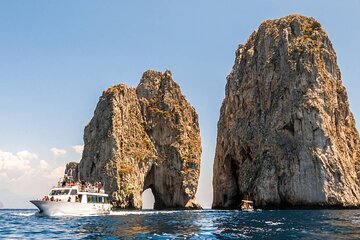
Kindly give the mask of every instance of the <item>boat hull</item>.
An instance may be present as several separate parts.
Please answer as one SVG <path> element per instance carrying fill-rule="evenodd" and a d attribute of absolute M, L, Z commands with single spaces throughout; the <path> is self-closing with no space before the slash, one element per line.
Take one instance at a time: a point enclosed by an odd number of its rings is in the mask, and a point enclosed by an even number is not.
<path fill-rule="evenodd" d="M 101 203 L 89 203 L 67 202 L 57 202 L 49 201 L 34 200 L 30 201 L 38 208 L 40 213 L 49 216 L 57 216 L 66 215 L 70 216 L 87 215 L 94 215 L 109 214 L 111 209 L 111 204 Z"/>

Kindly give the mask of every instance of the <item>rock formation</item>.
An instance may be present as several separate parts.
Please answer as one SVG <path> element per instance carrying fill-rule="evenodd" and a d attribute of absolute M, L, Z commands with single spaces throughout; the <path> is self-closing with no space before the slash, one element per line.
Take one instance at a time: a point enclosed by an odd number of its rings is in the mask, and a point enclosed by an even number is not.
<path fill-rule="evenodd" d="M 84 138 L 84 151 L 78 167 L 80 179 L 92 182 L 101 181 L 105 188 L 106 192 L 110 194 L 116 208 L 127 208 L 142 209 L 142 192 L 150 187 L 154 196 L 156 209 L 175 208 L 200 208 L 195 199 L 200 168 L 201 146 L 197 114 L 194 108 L 187 102 L 178 85 L 174 82 L 170 70 L 163 73 L 149 70 L 144 73 L 137 88 L 129 88 L 123 84 L 111 87 L 102 93 L 91 122 L 85 127 Z"/>
<path fill-rule="evenodd" d="M 66 164 L 65 170 L 64 174 L 72 178 L 74 182 L 78 181 L 78 163 L 76 162 L 70 162 Z"/>
<path fill-rule="evenodd" d="M 250 37 L 245 45 L 240 45 L 237 51 L 234 66 L 227 78 L 225 98 L 221 107 L 214 167 L 214 176 L 213 183 L 214 191 L 213 208 L 238 208 L 243 197 L 253 199 L 256 207 L 265 208 L 300 207 L 355 207 L 360 205 L 360 142 L 354 119 L 349 107 L 347 93 L 342 83 L 334 49 L 327 35 L 319 23 L 314 18 L 297 15 L 291 15 L 280 19 L 265 21 Z"/>

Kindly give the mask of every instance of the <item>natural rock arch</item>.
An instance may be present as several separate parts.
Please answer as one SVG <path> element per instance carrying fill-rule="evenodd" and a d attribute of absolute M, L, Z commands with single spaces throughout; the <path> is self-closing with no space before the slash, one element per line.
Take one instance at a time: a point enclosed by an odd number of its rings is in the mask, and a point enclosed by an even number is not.
<path fill-rule="evenodd" d="M 85 129 L 84 136 L 84 149 L 82 159 L 78 166 L 79 178 L 89 181 L 102 181 L 106 191 L 110 193 L 115 207 L 141 209 L 142 205 L 142 193 L 150 187 L 154 195 L 156 209 L 175 208 L 200 208 L 195 199 L 200 169 L 201 145 L 197 114 L 195 110 L 186 100 L 182 94 L 178 85 L 174 82 L 170 70 L 163 73 L 149 70 L 144 73 L 137 88 L 129 88 L 123 84 L 112 87 L 103 92 L 95 111 L 94 116 Z"/>

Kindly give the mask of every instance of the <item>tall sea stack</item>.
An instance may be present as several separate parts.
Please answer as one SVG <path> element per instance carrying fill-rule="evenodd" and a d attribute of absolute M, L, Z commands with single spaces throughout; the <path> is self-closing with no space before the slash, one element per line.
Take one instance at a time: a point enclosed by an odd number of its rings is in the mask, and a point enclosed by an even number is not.
<path fill-rule="evenodd" d="M 291 15 L 280 19 L 266 21 L 251 35 L 246 44 L 239 46 L 233 68 L 227 79 L 225 98 L 221 107 L 214 167 L 214 176 L 213 183 L 214 191 L 213 208 L 238 208 L 242 199 L 247 198 L 253 200 L 256 207 L 265 208 L 310 207 L 357 207 L 360 203 L 360 142 L 353 115 L 350 110 L 346 90 L 342 83 L 334 49 L 327 35 L 319 23 L 314 18 L 297 15 Z"/>
<path fill-rule="evenodd" d="M 187 102 L 178 85 L 173 79 L 170 70 L 163 73 L 150 70 L 144 73 L 137 88 L 129 88 L 123 84 L 112 87 L 103 92 L 91 121 L 85 128 L 84 139 L 84 151 L 78 169 L 80 179 L 92 182 L 101 181 L 105 188 L 106 192 L 110 193 L 116 208 L 140 209 L 142 205 L 142 192 L 150 187 L 154 196 L 156 209 L 179 208 L 188 209 L 201 208 L 195 199 L 200 169 L 201 148 L 200 133 L 197 114 L 194 108 Z"/>

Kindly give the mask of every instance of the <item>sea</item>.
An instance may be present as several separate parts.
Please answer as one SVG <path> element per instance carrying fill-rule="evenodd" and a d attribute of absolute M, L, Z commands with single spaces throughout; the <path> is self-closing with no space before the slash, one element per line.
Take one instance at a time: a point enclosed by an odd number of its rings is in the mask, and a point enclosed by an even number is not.
<path fill-rule="evenodd" d="M 113 212 L 109 215 L 95 216 L 74 216 L 68 217 L 62 216 L 50 217 L 39 214 L 34 209 L 1 209 L 0 214 L 0 239 L 360 239 L 360 210 L 259 210 L 251 212 L 244 212 L 232 210 L 160 211 L 149 210 L 141 211 L 125 211 Z"/>

